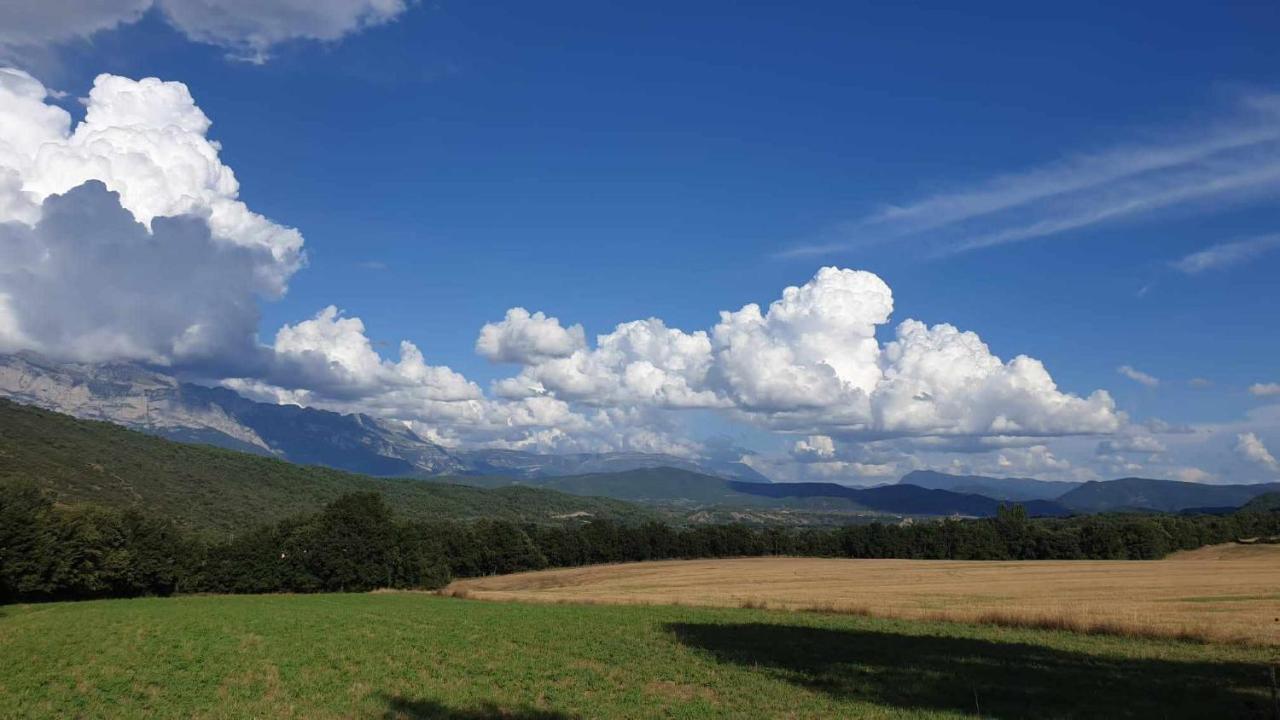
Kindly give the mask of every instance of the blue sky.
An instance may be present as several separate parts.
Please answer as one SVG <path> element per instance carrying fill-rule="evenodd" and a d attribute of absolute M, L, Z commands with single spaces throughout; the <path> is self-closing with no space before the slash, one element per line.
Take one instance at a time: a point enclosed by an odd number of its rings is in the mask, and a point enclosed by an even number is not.
<path fill-rule="evenodd" d="M 11 43 L 6 59 L 67 96 L 56 101 L 78 120 L 85 112 L 78 101 L 100 73 L 181 81 L 214 124 L 208 133 L 240 181 L 240 200 L 276 223 L 301 230 L 309 263 L 289 279 L 287 296 L 261 304 L 260 341 L 332 304 L 363 321 L 368 338 L 388 357 L 403 339 L 483 388 L 520 370 L 477 355 L 476 332 L 516 305 L 583 326 L 588 340 L 622 322 L 652 317 L 687 331 L 710 329 L 721 311 L 775 300 L 784 287 L 804 284 L 824 264 L 873 271 L 893 289 L 894 319 L 877 330 L 882 343 L 905 317 L 975 331 L 1002 360 L 1022 353 L 1042 361 L 1061 390 L 1081 396 L 1104 388 L 1133 425 L 1155 418 L 1177 425 L 1231 425 L 1275 399 L 1247 391 L 1252 384 L 1280 382 L 1280 247 L 1266 238 L 1280 231 L 1275 137 L 1280 86 L 1280 9 L 1273 4 L 1076 4 L 1051 10 L 1021 2 L 985 6 L 807 3 L 802 7 L 644 3 L 628 9 L 599 3 L 420 3 L 376 25 L 321 42 L 301 37 L 271 44 L 255 63 L 228 58 L 229 41 L 208 42 L 178 21 L 173 1 L 105 31 Z M 928 201 L 971 202 L 973 193 L 1006 194 L 1044 176 L 1059 189 L 1044 198 L 914 231 L 902 219 L 883 221 L 886 207 L 929 210 Z M 696 438 L 724 431 L 763 451 L 779 451 L 799 436 L 702 410 L 680 414 L 679 431 Z M 1265 137 L 1195 162 L 1098 181 L 1108 163 L 1130 166 L 1160 154 L 1253 133 Z M 1190 273 L 1174 265 L 1186 256 L 1228 243 L 1246 243 L 1241 260 Z M 967 251 L 966 243 L 1078 220 L 1074 227 Z M 1228 189 L 1154 202 L 1168 191 L 1239 177 L 1252 178 Z M 1262 478 L 1276 469 L 1264 463 L 1249 470 L 1205 470 L 1219 480 Z M 1280 446 L 1280 431 L 1263 422 L 1249 432 Z M 1160 381 L 1151 387 L 1116 372 L 1127 365 Z M 1088 223 L 1078 219 L 1118 205 L 1129 208 Z M 1164 469 L 1192 467 L 1190 455 Z M 1080 190 L 1058 192 L 1083 176 Z"/>

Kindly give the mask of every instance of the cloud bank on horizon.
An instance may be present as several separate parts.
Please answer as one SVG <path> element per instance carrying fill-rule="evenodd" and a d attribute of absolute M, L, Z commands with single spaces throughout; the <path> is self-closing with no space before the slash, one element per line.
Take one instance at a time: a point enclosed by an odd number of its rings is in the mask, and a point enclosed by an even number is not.
<path fill-rule="evenodd" d="M 625 322 L 589 342 L 583 327 L 518 307 L 479 329 L 475 350 L 487 359 L 519 368 L 488 391 L 448 367 L 431 365 L 417 345 L 402 341 L 396 361 L 378 354 L 361 320 L 328 306 L 309 319 L 280 327 L 269 346 L 258 341 L 259 303 L 279 298 L 306 260 L 301 233 L 254 212 L 240 198 L 235 174 L 219 158 L 220 146 L 208 136 L 211 124 L 183 83 L 100 75 L 87 95 L 85 119 L 73 128 L 70 115 L 51 103 L 47 88 L 24 71 L 0 68 L 0 352 L 29 351 L 84 361 L 135 360 L 200 374 L 253 397 L 370 414 L 405 422 L 425 436 L 443 443 L 549 450 L 634 450 L 696 456 L 707 449 L 679 433 L 682 412 L 711 412 L 769 431 L 801 436 L 785 459 L 756 459 L 779 477 L 881 478 L 948 456 L 949 468 L 1087 478 L 1094 472 L 1061 458 L 1045 445 L 1049 439 L 1110 437 L 1097 457 L 1126 469 L 1140 453 L 1154 459 L 1167 449 L 1146 430 L 1133 426 L 1104 389 L 1082 396 L 1061 390 L 1040 361 L 1022 354 L 1003 361 L 973 332 L 906 318 L 881 342 L 894 308 L 893 292 L 880 277 L 862 270 L 824 267 L 802 285 L 788 287 L 766 307 L 751 303 L 723 312 L 709 328 L 685 332 L 655 317 Z M 1240 437 L 1236 452 L 1256 469 L 1276 470 L 1260 440 Z M 1126 366 L 1120 372 L 1154 388 L 1157 380 Z M 956 452 L 983 458 L 979 466 L 956 459 Z"/>

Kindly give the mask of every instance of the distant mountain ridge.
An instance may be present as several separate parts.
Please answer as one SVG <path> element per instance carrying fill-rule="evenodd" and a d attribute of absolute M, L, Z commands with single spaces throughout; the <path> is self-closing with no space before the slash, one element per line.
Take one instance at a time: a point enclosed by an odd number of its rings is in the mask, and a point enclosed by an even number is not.
<path fill-rule="evenodd" d="M 528 478 L 492 477 L 459 478 L 454 481 L 490 488 L 522 484 L 578 495 L 605 497 L 643 503 L 684 507 L 769 508 L 831 512 L 873 512 L 904 516 L 951 516 L 986 517 L 994 515 L 1001 502 L 987 497 L 904 485 L 889 485 L 871 488 L 857 488 L 831 483 L 760 483 L 729 480 L 676 468 L 666 467 L 560 477 Z M 1070 514 L 1067 509 L 1053 502 L 1036 500 L 1024 503 L 1029 513 L 1038 516 L 1059 516 Z"/>
<path fill-rule="evenodd" d="M 769 482 L 767 478 L 740 461 L 696 461 L 662 454 L 618 453 L 555 455 L 513 450 L 448 450 L 419 436 L 402 425 L 359 414 L 344 414 L 313 408 L 256 402 L 227 389 L 182 382 L 167 374 L 132 363 L 83 364 L 52 361 L 31 353 L 0 355 L 0 397 L 85 419 L 103 420 L 173 440 L 206 444 L 380 477 L 426 477 L 452 474 L 503 475 L 530 478 L 660 467 L 676 467 L 744 481 Z"/>
<path fill-rule="evenodd" d="M 1029 478 L 1013 477 L 1005 478 L 971 475 L 955 475 L 928 470 L 916 470 L 905 474 L 897 484 L 908 484 L 926 488 L 981 495 L 998 500 L 1014 501 L 1053 500 L 1078 487 L 1083 483 L 1076 482 L 1047 481 Z"/>
<path fill-rule="evenodd" d="M 1088 482 L 1058 498 L 1058 502 L 1077 512 L 1101 512 L 1131 510 L 1151 510 L 1163 512 L 1175 512 L 1195 508 L 1221 508 L 1242 506 L 1259 496 L 1280 490 L 1280 483 L 1267 483 L 1247 485 L 1215 485 L 1177 481 L 1131 477 L 1108 481 Z"/>

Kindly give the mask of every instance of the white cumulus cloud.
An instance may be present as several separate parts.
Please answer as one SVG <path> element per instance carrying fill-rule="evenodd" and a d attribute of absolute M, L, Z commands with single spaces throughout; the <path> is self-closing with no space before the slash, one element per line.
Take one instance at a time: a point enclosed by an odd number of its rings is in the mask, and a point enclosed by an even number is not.
<path fill-rule="evenodd" d="M 70 115 L 47 102 L 48 91 L 26 72 L 0 69 L 0 296 L 9 298 L 0 307 L 0 346 L 83 360 L 132 359 L 168 364 L 218 359 L 246 364 L 256 363 L 257 301 L 280 296 L 292 274 L 304 263 L 302 235 L 249 210 L 239 199 L 234 173 L 219 160 L 219 146 L 207 137 L 210 122 L 181 83 L 100 75 L 86 101 L 86 119 L 72 130 Z"/>
<path fill-rule="evenodd" d="M 1235 450 L 1242 458 L 1272 471 L 1280 471 L 1280 464 L 1267 448 L 1260 438 L 1254 432 L 1245 432 L 1237 435 Z"/>
<path fill-rule="evenodd" d="M 543 312 L 530 313 L 522 307 L 508 309 L 504 320 L 484 325 L 476 342 L 476 349 L 479 354 L 495 362 L 529 364 L 569 356 L 587 345 L 581 324 L 563 328 L 556 317 L 548 317 Z"/>
<path fill-rule="evenodd" d="M 499 394 L 514 398 L 546 394 L 573 402 L 604 406 L 632 403 L 664 408 L 711 408 L 776 429 L 822 435 L 1030 437 L 1114 432 L 1124 422 L 1104 390 L 1082 397 L 1060 391 L 1040 361 L 1022 355 L 1004 363 L 976 335 L 944 324 L 931 327 L 911 319 L 899 324 L 895 339 L 882 346 L 875 336 L 878 327 L 887 323 L 894 305 L 890 288 L 870 272 L 827 267 L 802 286 L 789 287 L 766 310 L 754 304 L 723 313 L 711 332 L 677 330 L 655 318 L 621 324 L 612 332 L 598 337 L 594 348 L 579 348 L 567 356 L 542 360 L 527 356 L 521 374 L 495 384 Z M 497 333 L 487 325 L 478 345 L 497 347 L 487 337 Z"/>

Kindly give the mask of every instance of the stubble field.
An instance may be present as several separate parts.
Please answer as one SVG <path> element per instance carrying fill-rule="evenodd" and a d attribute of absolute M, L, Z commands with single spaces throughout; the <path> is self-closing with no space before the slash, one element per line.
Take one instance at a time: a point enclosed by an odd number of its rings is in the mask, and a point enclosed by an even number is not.
<path fill-rule="evenodd" d="M 767 558 L 650 562 L 555 570 L 455 581 L 445 593 L 475 599 L 618 604 L 667 604 L 827 611 L 884 617 L 960 621 L 1143 636 L 1187 637 L 1280 646 L 1280 545 L 1226 545 L 1180 553 L 1161 561 L 1051 561 L 997 562 Z"/>

